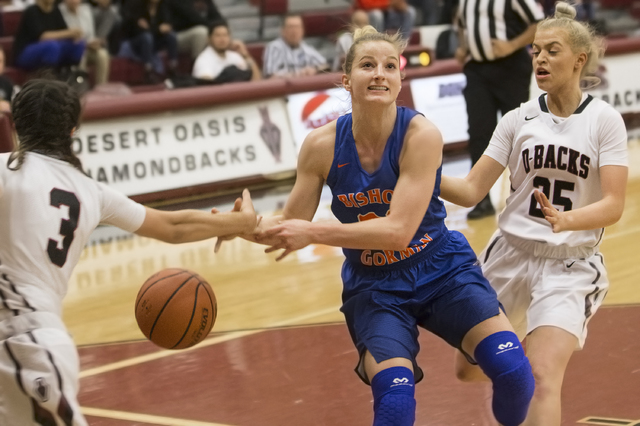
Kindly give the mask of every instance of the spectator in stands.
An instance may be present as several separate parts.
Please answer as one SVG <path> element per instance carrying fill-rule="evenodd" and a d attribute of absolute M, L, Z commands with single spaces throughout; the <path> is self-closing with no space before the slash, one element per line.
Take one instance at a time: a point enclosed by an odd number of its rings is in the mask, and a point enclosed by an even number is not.
<path fill-rule="evenodd" d="M 14 42 L 15 63 L 18 67 L 30 70 L 46 67 L 55 69 L 68 68 L 79 63 L 84 53 L 85 47 L 82 30 L 78 28 L 68 28 L 58 7 L 55 6 L 55 0 L 37 0 L 35 4 L 26 8 L 22 14 Z"/>
<path fill-rule="evenodd" d="M 13 95 L 14 89 L 14 84 L 8 77 L 4 75 L 5 61 L 5 53 L 1 46 L 0 48 L 0 112 L 10 112 L 10 106 Z"/>
<path fill-rule="evenodd" d="M 426 25 L 436 25 L 441 23 L 442 15 L 441 6 L 446 7 L 446 3 L 453 3 L 453 0 L 445 0 L 442 3 L 438 0 L 408 0 L 409 4 L 413 6 L 418 11 L 417 16 L 419 16 L 413 24 Z M 448 24 L 451 20 L 443 21 Z"/>
<path fill-rule="evenodd" d="M 369 25 L 369 16 L 364 10 L 358 9 L 353 12 L 351 19 L 351 28 L 340 35 L 336 42 L 336 50 L 332 70 L 337 71 L 341 70 L 348 51 L 353 43 L 353 32 L 357 29 Z"/>
<path fill-rule="evenodd" d="M 171 18 L 171 23 L 177 35 L 178 45 L 178 51 L 182 53 L 189 53 L 192 59 L 195 59 L 205 48 L 208 44 L 208 36 L 210 28 L 217 22 L 223 20 L 222 16 L 212 0 L 167 0 L 167 5 Z"/>
<path fill-rule="evenodd" d="M 95 33 L 96 38 L 102 40 L 106 40 L 107 50 L 112 54 L 117 54 L 120 46 L 120 32 L 119 32 L 122 22 L 120 14 L 115 6 L 113 5 L 111 0 L 96 0 L 92 5 L 92 11 L 94 19 Z"/>
<path fill-rule="evenodd" d="M 271 78 L 276 78 L 298 76 L 309 76 L 328 69 L 327 60 L 318 51 L 308 44 L 303 41 L 304 33 L 304 27 L 302 17 L 299 15 L 292 14 L 285 16 L 281 32 L 281 36 L 268 44 L 264 52 L 263 69 L 263 76 Z"/>
<path fill-rule="evenodd" d="M 35 0 L 11 0 L 10 5 L 10 6 L 6 4 L 2 4 L 2 9 L 3 11 L 8 10 L 23 10 L 27 7 L 31 5 L 35 4 Z"/>
<path fill-rule="evenodd" d="M 144 63 L 147 83 L 159 83 L 159 78 L 164 72 L 164 65 L 157 55 L 159 51 L 166 50 L 168 59 L 168 76 L 174 76 L 177 68 L 177 39 L 169 20 L 168 10 L 163 0 L 127 0 L 124 5 L 123 12 L 123 22 L 122 29 L 124 41 L 121 50 L 121 55 L 142 61 Z"/>
<path fill-rule="evenodd" d="M 354 7 L 367 11 L 371 24 L 380 32 L 391 30 L 399 30 L 405 40 L 409 40 L 411 36 L 415 22 L 416 16 L 416 12 L 415 8 L 407 3 L 407 0 L 354 0 Z"/>
<path fill-rule="evenodd" d="M 210 34 L 210 45 L 204 49 L 197 58 L 194 65 L 192 74 L 196 79 L 215 84 L 237 81 L 255 81 L 261 79 L 261 74 L 257 65 L 249 53 L 243 42 L 239 40 L 232 40 L 227 22 L 220 21 L 212 27 Z"/>
<path fill-rule="evenodd" d="M 108 81 L 110 58 L 109 54 L 106 48 L 106 39 L 100 39 L 96 37 L 93 15 L 89 4 L 81 4 L 81 0 L 63 0 L 59 7 L 68 28 L 72 28 L 81 29 L 83 36 L 83 40 L 86 44 L 86 48 L 80 64 L 80 69 L 86 71 L 88 62 L 95 65 L 95 84 L 103 84 Z"/>

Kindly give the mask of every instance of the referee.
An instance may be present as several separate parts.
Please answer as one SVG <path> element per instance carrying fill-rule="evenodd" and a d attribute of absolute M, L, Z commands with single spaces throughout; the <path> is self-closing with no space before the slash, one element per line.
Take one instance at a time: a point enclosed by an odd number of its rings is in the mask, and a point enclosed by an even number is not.
<path fill-rule="evenodd" d="M 464 67 L 467 84 L 463 92 L 467 106 L 469 134 L 468 148 L 473 166 L 479 160 L 488 145 L 497 123 L 498 110 L 503 115 L 529 100 L 529 92 L 532 70 L 532 59 L 525 47 L 533 41 L 538 21 L 544 18 L 543 10 L 535 0 L 460 0 L 457 19 L 460 43 L 455 54 L 456 58 Z M 495 210 L 488 195 L 468 215 L 468 219 L 476 219 L 495 214 Z"/>

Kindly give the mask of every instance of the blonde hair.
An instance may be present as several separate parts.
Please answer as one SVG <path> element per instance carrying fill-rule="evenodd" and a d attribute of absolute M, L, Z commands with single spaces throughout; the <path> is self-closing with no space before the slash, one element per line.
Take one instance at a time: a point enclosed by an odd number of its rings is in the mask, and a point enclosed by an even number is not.
<path fill-rule="evenodd" d="M 407 45 L 407 41 L 403 39 L 400 33 L 390 34 L 378 32 L 374 27 L 370 25 L 363 26 L 365 27 L 355 29 L 353 33 L 353 42 L 346 56 L 343 66 L 343 72 L 348 75 L 350 75 L 352 69 L 352 65 L 354 60 L 357 46 L 365 42 L 374 41 L 384 41 L 389 43 L 395 47 L 399 54 L 402 53 Z"/>
<path fill-rule="evenodd" d="M 560 1 L 556 5 L 555 16 L 547 18 L 539 23 L 537 29 L 538 31 L 547 29 L 558 28 L 565 30 L 568 36 L 568 41 L 572 52 L 577 53 L 584 52 L 587 56 L 587 60 L 582 69 L 580 77 L 583 88 L 591 88 L 597 86 L 600 82 L 600 78 L 594 75 L 605 50 L 603 37 L 596 35 L 595 30 L 589 24 L 575 21 L 576 9 L 568 3 Z"/>

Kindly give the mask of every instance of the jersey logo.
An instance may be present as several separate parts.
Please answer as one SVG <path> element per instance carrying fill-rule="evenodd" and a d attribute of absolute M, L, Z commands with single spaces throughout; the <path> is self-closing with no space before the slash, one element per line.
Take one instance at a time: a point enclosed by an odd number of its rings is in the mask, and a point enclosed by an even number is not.
<path fill-rule="evenodd" d="M 536 116 L 530 117 L 525 116 L 525 121 L 529 121 L 539 116 L 537 114 Z"/>
<path fill-rule="evenodd" d="M 39 377 L 34 380 L 34 390 L 36 394 L 40 398 L 43 403 L 49 400 L 49 385 L 43 377 Z"/>
<path fill-rule="evenodd" d="M 369 212 L 365 214 L 358 214 L 358 218 L 359 222 L 363 222 L 369 220 L 383 217 L 379 216 L 374 212 Z M 390 211 L 389 209 L 386 214 L 387 215 L 389 215 Z"/>
<path fill-rule="evenodd" d="M 343 164 L 338 164 L 338 168 L 341 168 L 351 163 L 345 163 Z"/>

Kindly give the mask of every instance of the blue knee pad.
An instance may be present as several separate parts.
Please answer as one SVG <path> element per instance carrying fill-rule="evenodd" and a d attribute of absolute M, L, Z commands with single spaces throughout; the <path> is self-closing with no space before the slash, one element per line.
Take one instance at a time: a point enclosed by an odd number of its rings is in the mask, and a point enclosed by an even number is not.
<path fill-rule="evenodd" d="M 381 371 L 375 375 L 371 381 L 371 386 L 374 399 L 374 421 L 373 426 L 412 426 L 415 421 L 416 402 L 414 397 L 415 393 L 415 386 L 413 373 L 407 367 L 392 367 Z"/>
<path fill-rule="evenodd" d="M 525 420 L 531 399 L 533 396 L 535 384 L 530 364 L 517 337 L 513 332 L 501 331 L 487 337 L 479 343 L 475 350 L 474 355 L 476 361 L 483 371 L 493 381 L 493 395 L 492 408 L 497 421 L 504 426 L 518 426 Z"/>

